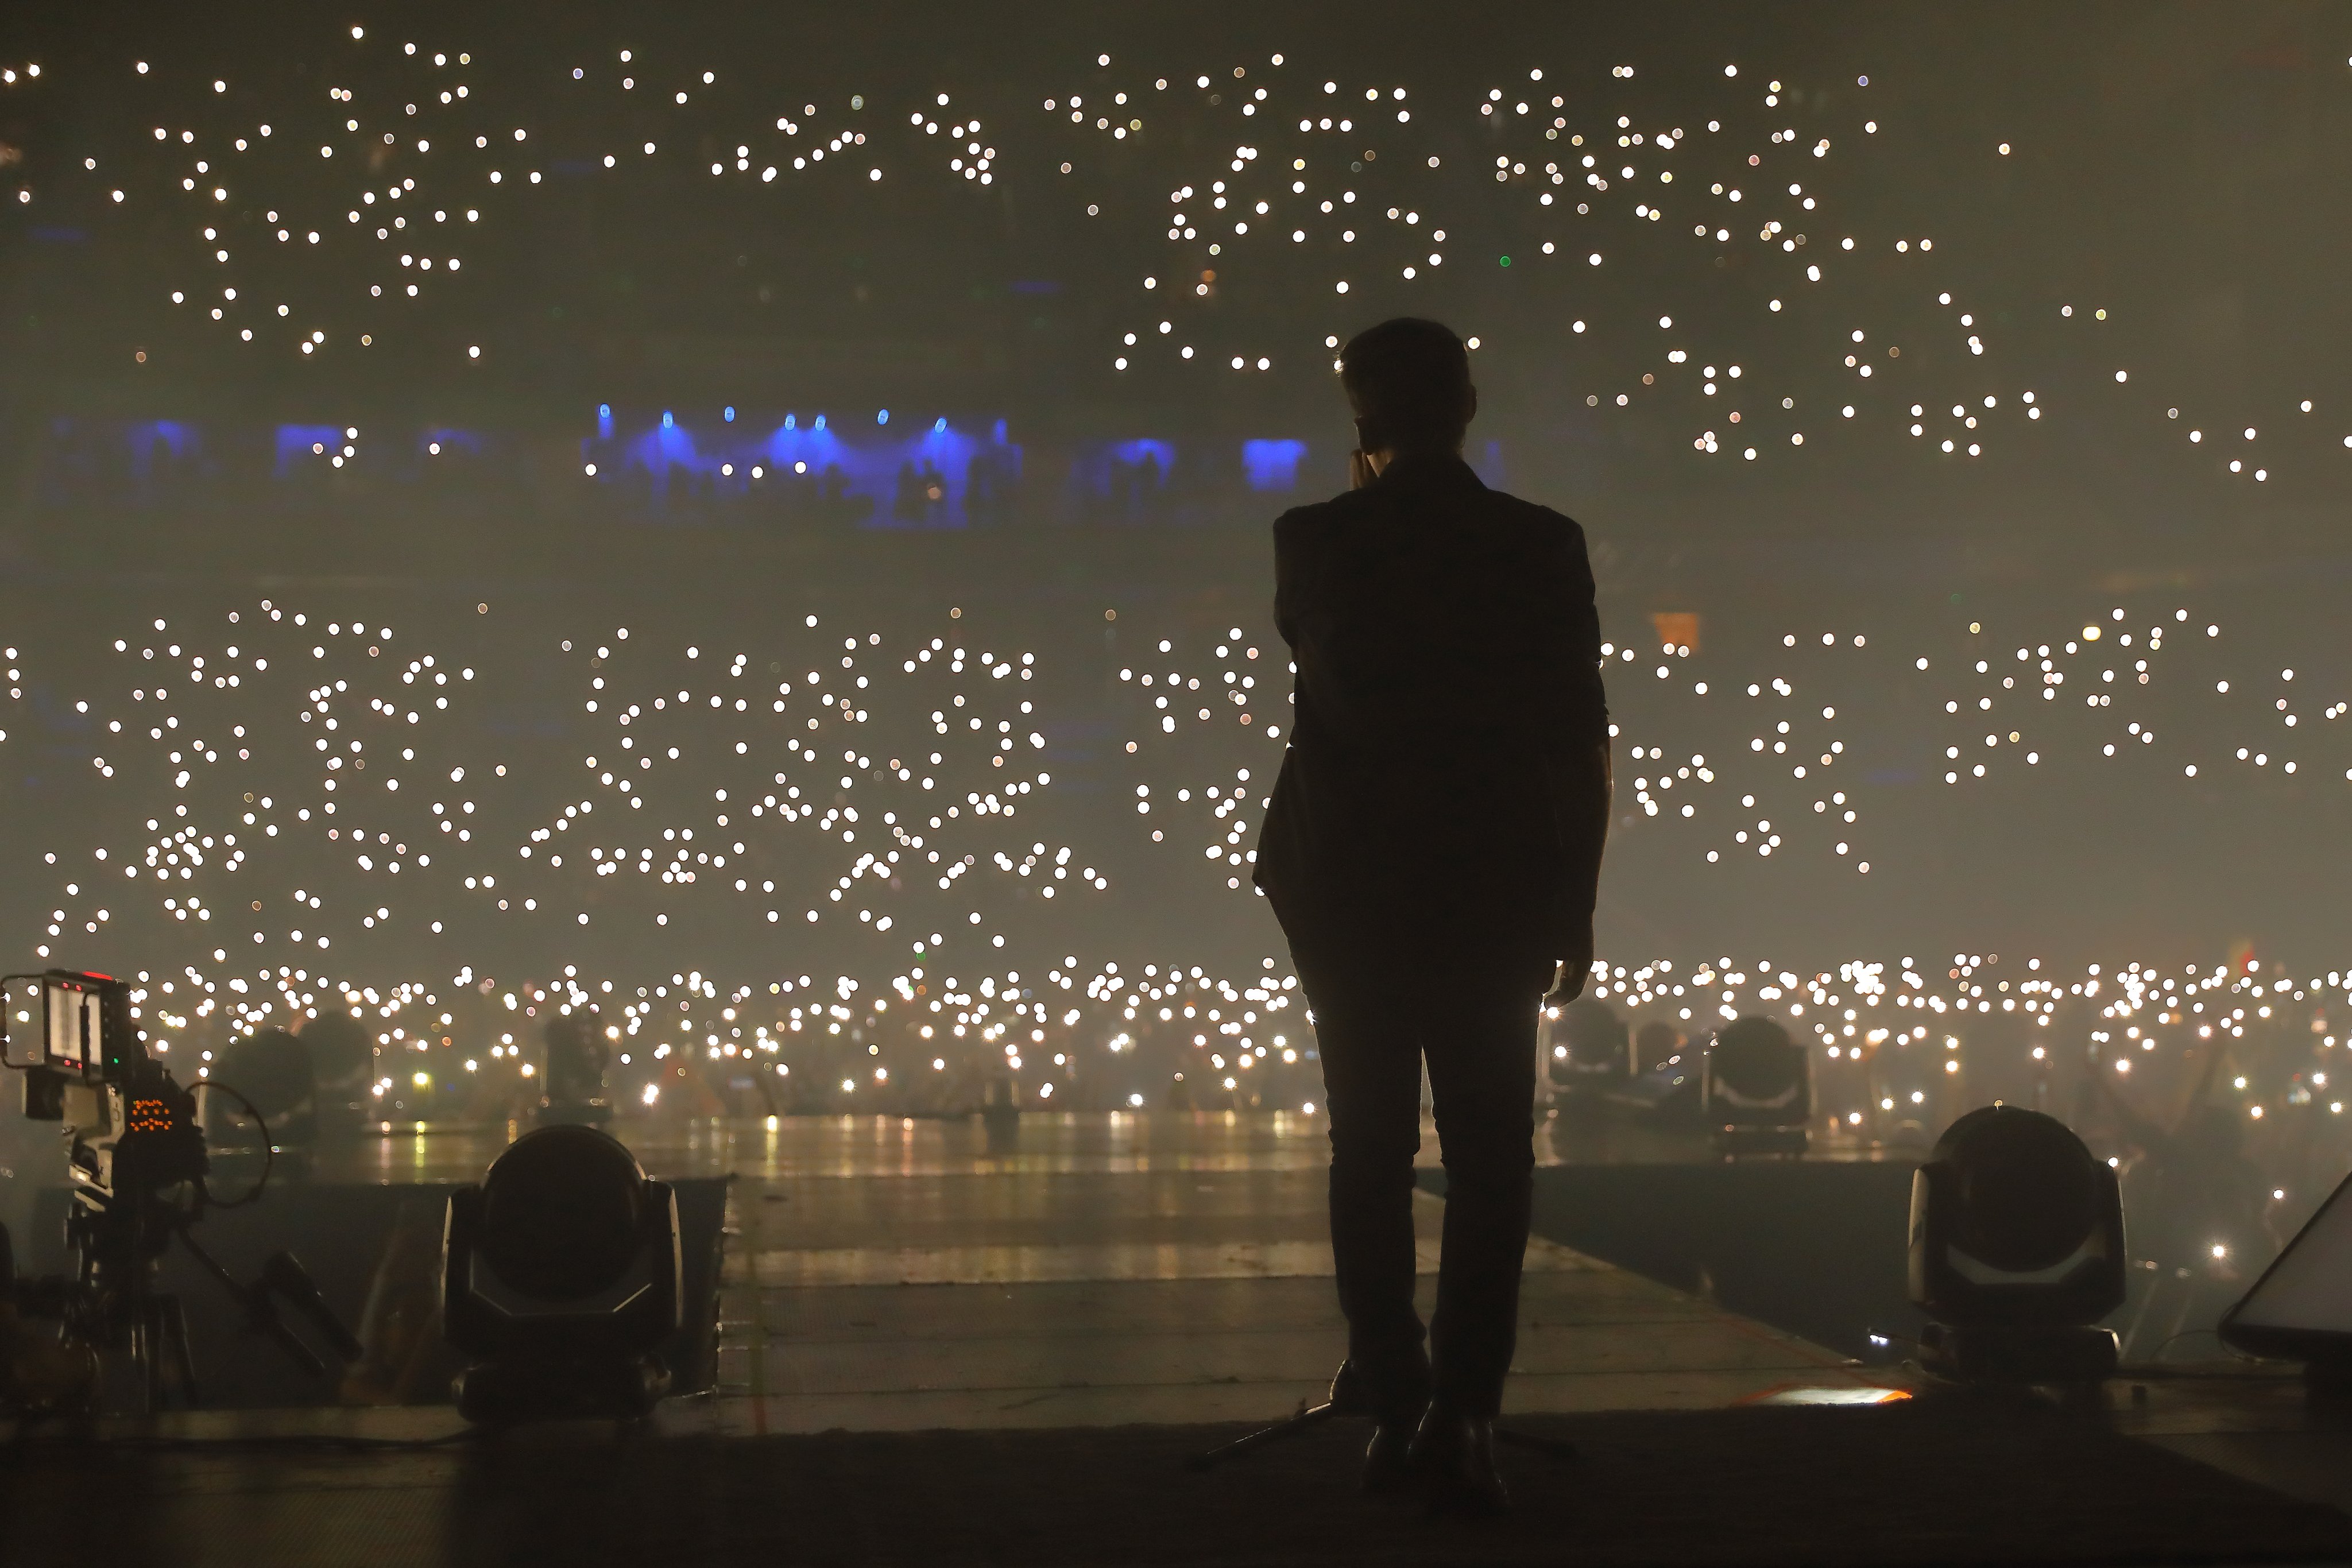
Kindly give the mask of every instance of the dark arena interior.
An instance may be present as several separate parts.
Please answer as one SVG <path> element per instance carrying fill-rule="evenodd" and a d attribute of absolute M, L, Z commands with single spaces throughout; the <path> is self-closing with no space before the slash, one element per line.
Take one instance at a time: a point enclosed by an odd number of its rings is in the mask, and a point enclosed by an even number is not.
<path fill-rule="evenodd" d="M 0 1562 L 157 1564 L 2352 1563 L 2352 941 L 2345 841 L 2351 826 L 2352 10 L 2306 0 L 1426 5 L 1009 4 L 79 6 L 29 0 L 0 12 L 0 886 L 9 1071 L 0 1134 Z M 1591 689 L 1580 562 L 1597 611 L 1606 792 L 1541 777 L 1607 821 L 1587 948 L 1580 883 L 1519 845 L 1548 982 L 1499 979 L 1531 926 L 1483 872 L 1522 758 L 1595 757 L 1524 643 Z M 1424 378 L 1401 403 L 1360 332 L 1398 317 L 1433 319 L 1475 389 L 1466 435 Z M 1570 571 L 1476 565 L 1511 517 Z M 1407 1053 L 1383 1122 L 1364 1064 L 1389 1038 Z"/>

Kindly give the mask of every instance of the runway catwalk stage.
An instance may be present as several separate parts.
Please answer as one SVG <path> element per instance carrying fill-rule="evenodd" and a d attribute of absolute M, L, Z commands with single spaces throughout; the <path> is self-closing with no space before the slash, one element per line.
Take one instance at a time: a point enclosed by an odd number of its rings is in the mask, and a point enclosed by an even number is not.
<path fill-rule="evenodd" d="M 1060 1427 L 1271 1419 L 1321 1394 L 1344 1353 L 1324 1205 L 1328 1145 L 1320 1117 L 1207 1113 L 1024 1115 L 1012 1145 L 993 1153 L 982 1122 L 842 1117 L 698 1124 L 679 1141 L 636 1150 L 658 1176 L 733 1174 L 720 1309 L 719 1428 L 742 1433 Z M 1862 1389 L 1887 1380 L 1820 1349 L 1538 1238 L 1530 1243 L 1511 1406 L 1516 1412 L 1718 1407 L 1793 1383 Z M 494 1151 L 470 1137 L 386 1139 L 338 1179 L 467 1180 Z M 1443 1201 L 1417 1195 L 1424 1313 L 1433 1293 Z M 1436 1165 L 1436 1136 L 1429 1131 L 1422 1158 Z"/>

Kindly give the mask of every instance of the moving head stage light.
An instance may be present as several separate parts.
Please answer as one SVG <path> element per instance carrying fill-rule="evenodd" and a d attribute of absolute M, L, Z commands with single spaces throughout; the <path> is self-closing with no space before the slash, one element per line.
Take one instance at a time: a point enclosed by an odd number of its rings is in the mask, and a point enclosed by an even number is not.
<path fill-rule="evenodd" d="M 249 1103 L 252 1115 L 239 1119 L 215 1096 L 207 1096 L 204 1128 L 215 1168 L 237 1167 L 242 1173 L 270 1160 L 278 1177 L 308 1174 L 317 1142 L 317 1088 L 310 1045 L 283 1029 L 265 1028 L 250 1035 L 233 1036 L 218 1052 L 211 1070 L 221 1081 L 236 1085 L 236 1096 Z M 258 1137 L 267 1129 L 268 1148 L 259 1147 Z"/>
<path fill-rule="evenodd" d="M 145 1037 L 134 1023 L 128 983 L 101 975 L 57 970 L 0 978 L 6 996 L 5 1034 L 0 1062 L 25 1074 L 23 1109 L 28 1119 L 63 1123 L 71 1193 L 66 1234 L 79 1260 L 74 1277 L 19 1281 L 10 1269 L 0 1282 L 20 1312 L 62 1321 L 61 1344 L 84 1351 L 89 1375 L 80 1385 L 16 1391 L 16 1404 L 45 1409 L 128 1406 L 134 1415 L 153 1412 L 173 1396 L 192 1406 L 199 1398 L 180 1301 L 156 1288 L 158 1261 L 175 1239 L 242 1308 L 248 1329 L 268 1334 L 312 1375 L 327 1376 L 325 1364 L 277 1314 L 280 1301 L 306 1315 L 343 1362 L 356 1360 L 362 1352 L 289 1252 L 273 1254 L 256 1282 L 242 1285 L 190 1233 L 209 1207 L 237 1207 L 258 1199 L 268 1176 L 266 1124 L 262 1172 L 248 1194 L 233 1205 L 215 1205 L 205 1182 L 210 1164 L 196 1097 L 148 1053 Z M 263 1119 L 236 1089 L 209 1082 L 200 1087 L 243 1101 L 257 1124 Z M 38 1040 L 38 1055 L 17 1060 L 29 1037 Z M 119 1372 L 122 1389 L 107 1386 Z"/>
<path fill-rule="evenodd" d="M 601 1127 L 611 1124 L 613 1114 L 606 1077 L 611 1053 L 598 1009 L 591 1008 L 549 1019 L 543 1029 L 542 1094 L 535 1118 L 540 1125 L 579 1124 Z"/>
<path fill-rule="evenodd" d="M 1738 1019 L 1718 1033 L 1704 1057 L 1701 1090 L 1704 1120 L 1719 1152 L 1728 1155 L 1749 1153 L 1802 1154 L 1810 1145 L 1807 1125 L 1812 1112 L 1811 1065 L 1809 1049 L 1792 1040 L 1781 1025 L 1765 1017 L 1748 1017 Z"/>
<path fill-rule="evenodd" d="M 474 1362 L 457 1382 L 458 1409 L 468 1420 L 498 1424 L 541 1418 L 644 1416 L 668 1389 L 671 1374 L 653 1351 L 680 1322 L 683 1264 L 675 1197 L 668 1184 L 651 1180 L 625 1145 L 599 1129 L 554 1124 L 524 1134 L 492 1164 L 480 1185 L 459 1187 L 449 1200 L 445 1232 L 442 1319 L 448 1342 Z"/>
<path fill-rule="evenodd" d="M 1654 1019 L 1643 1024 L 1633 1036 L 1631 1071 L 1637 1074 L 1649 1072 L 1680 1055 L 1687 1042 L 1685 1034 L 1674 1026 L 1662 1020 Z"/>
<path fill-rule="evenodd" d="M 1603 1098 L 1611 1105 L 1642 1122 L 1659 1126 L 1680 1128 L 1698 1126 L 1702 1118 L 1700 1051 L 1691 1046 L 1678 1030 L 1655 1023 L 1644 1026 L 1636 1038 L 1637 1059 L 1633 1076 L 1603 1091 Z"/>
<path fill-rule="evenodd" d="M 1546 1058 L 1550 1082 L 1563 1088 L 1601 1088 L 1622 1082 L 1631 1070 L 1631 1043 L 1628 1027 L 1606 1003 L 1590 996 L 1580 997 L 1560 1009 L 1559 1018 L 1548 1021 Z"/>
<path fill-rule="evenodd" d="M 2095 1325 L 2126 1299 L 2124 1214 L 2116 1174 L 2063 1124 L 2043 1113 L 1997 1104 L 1965 1114 L 1948 1128 L 1915 1176 L 1909 1237 L 1909 1296 L 1934 1319 L 1921 1333 L 1922 1366 L 1934 1375 L 1969 1383 L 2061 1383 L 2095 1381 L 2114 1373 L 2118 1354 L 2116 1333 Z"/>
<path fill-rule="evenodd" d="M 363 1127 L 376 1116 L 371 1088 L 373 1074 L 375 1038 L 351 1015 L 330 1010 L 303 1023 L 297 1038 L 307 1050 L 313 1079 L 316 1140 L 320 1145 L 348 1145 L 357 1140 Z"/>

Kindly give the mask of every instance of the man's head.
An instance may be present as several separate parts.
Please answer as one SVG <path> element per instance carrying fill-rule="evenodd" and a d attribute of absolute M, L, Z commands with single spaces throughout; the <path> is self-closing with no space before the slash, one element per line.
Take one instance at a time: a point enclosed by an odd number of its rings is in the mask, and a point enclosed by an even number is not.
<path fill-rule="evenodd" d="M 1464 341 L 1446 326 L 1423 319 L 1400 318 L 1382 322 L 1354 336 L 1341 351 L 1341 380 L 1356 418 L 1360 445 L 1366 453 L 1457 453 L 1477 404 Z"/>

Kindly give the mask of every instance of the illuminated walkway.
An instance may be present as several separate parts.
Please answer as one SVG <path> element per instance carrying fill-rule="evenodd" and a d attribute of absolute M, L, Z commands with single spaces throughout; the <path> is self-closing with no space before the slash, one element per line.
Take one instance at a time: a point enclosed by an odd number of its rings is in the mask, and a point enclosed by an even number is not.
<path fill-rule="evenodd" d="M 994 1148 L 978 1120 L 801 1119 L 699 1127 L 674 1145 L 641 1141 L 641 1155 L 656 1172 L 736 1174 L 721 1316 L 719 1424 L 737 1431 L 1069 1426 L 1272 1418 L 1320 1394 L 1344 1352 L 1326 1228 L 1324 1125 L 1309 1117 L 1206 1114 L 1031 1115 Z M 1822 1351 L 1540 1239 L 1530 1245 L 1512 1407 L 1523 1410 L 1719 1406 L 1790 1384 L 1862 1385 L 1867 1378 Z M 1433 1286 L 1442 1201 L 1418 1197 L 1424 1299 Z"/>

